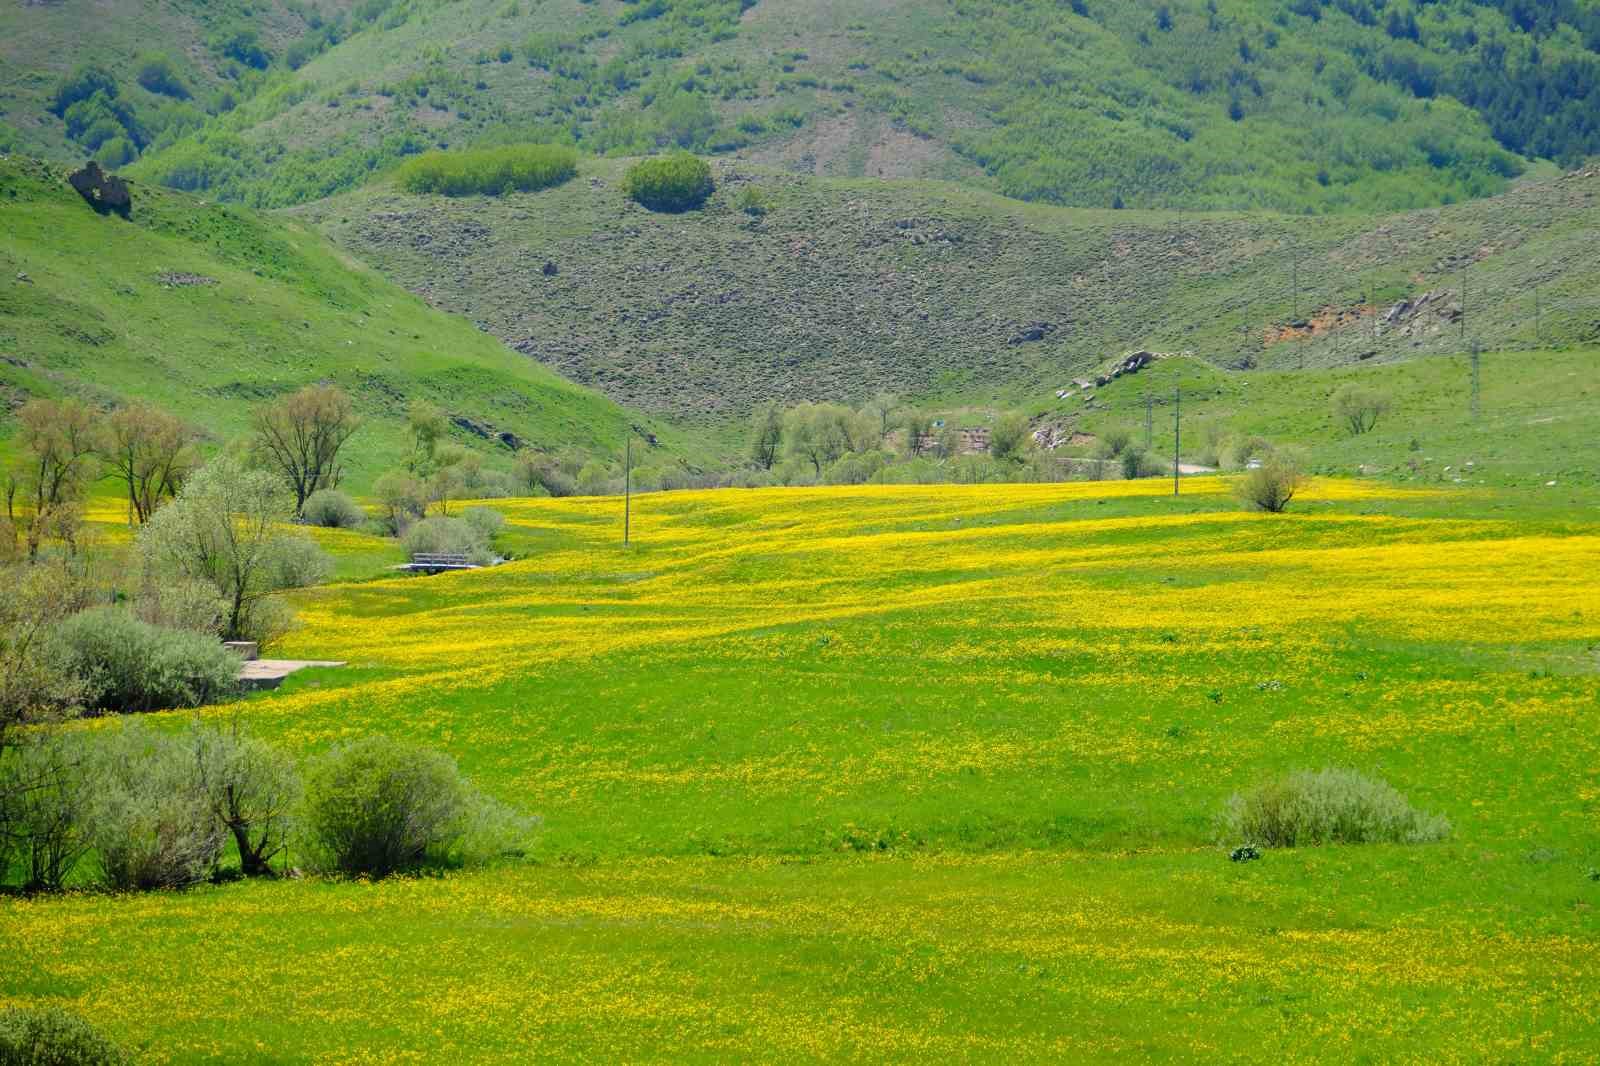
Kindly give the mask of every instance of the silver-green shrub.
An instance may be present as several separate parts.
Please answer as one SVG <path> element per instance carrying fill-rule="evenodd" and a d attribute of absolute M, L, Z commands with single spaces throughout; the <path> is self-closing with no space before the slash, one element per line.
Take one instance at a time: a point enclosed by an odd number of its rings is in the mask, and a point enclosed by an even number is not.
<path fill-rule="evenodd" d="M 1270 847 L 1286 847 L 1365 843 L 1429 843 L 1447 838 L 1452 827 L 1444 817 L 1416 810 L 1406 797 L 1385 782 L 1348 769 L 1329 768 L 1318 771 L 1297 771 L 1230 798 L 1223 814 L 1221 826 L 1225 839 Z"/>
<path fill-rule="evenodd" d="M 335 489 L 321 489 L 309 496 L 302 507 L 302 516 L 308 524 L 328 528 L 354 529 L 359 527 L 367 521 L 367 514 L 356 502 L 343 492 Z"/>

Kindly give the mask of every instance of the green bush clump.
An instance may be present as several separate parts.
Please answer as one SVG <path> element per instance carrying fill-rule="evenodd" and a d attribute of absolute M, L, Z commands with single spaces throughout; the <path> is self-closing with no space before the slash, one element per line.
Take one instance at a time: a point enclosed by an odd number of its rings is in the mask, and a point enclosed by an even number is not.
<path fill-rule="evenodd" d="M 70 672 L 85 685 L 85 705 L 93 710 L 125 712 L 200 706 L 230 695 L 236 690 L 239 659 L 213 637 L 183 630 L 163 628 L 143 622 L 124 607 L 101 607 L 78 613 L 61 624 L 55 634 Z"/>
<path fill-rule="evenodd" d="M 703 160 L 687 152 L 675 152 L 667 155 L 645 159 L 630 168 L 624 179 L 623 191 L 630 198 L 651 210 L 665 212 L 681 212 L 700 207 L 715 189 L 709 165 Z"/>
<path fill-rule="evenodd" d="M 35 1008 L 10 1007 L 0 1012 L 0 1066 L 121 1066 L 132 1061 L 128 1054 L 106 1038 L 80 1016 L 57 1007 Z"/>
<path fill-rule="evenodd" d="M 139 61 L 139 67 L 136 77 L 139 84 L 149 92 L 181 100 L 189 98 L 190 93 L 173 61 L 166 55 L 157 53 L 142 56 Z"/>
<path fill-rule="evenodd" d="M 1448 836 L 1452 827 L 1444 817 L 1416 810 L 1401 793 L 1386 783 L 1351 770 L 1331 768 L 1318 771 L 1297 771 L 1229 799 L 1221 824 L 1228 839 L 1269 847 L 1315 846 L 1325 844 L 1390 843 L 1410 844 L 1436 842 Z"/>
<path fill-rule="evenodd" d="M 215 817 L 197 771 L 196 755 L 177 738 L 142 728 L 126 727 L 93 740 L 82 776 L 93 784 L 87 811 L 87 832 L 103 886 L 119 891 L 184 888 L 205 880 L 215 868 L 226 840 L 221 822 Z"/>
<path fill-rule="evenodd" d="M 360 527 L 367 521 L 366 512 L 352 499 L 344 493 L 334 489 L 319 490 L 308 497 L 302 509 L 302 516 L 309 524 L 326 528 L 352 529 Z"/>
<path fill-rule="evenodd" d="M 397 181 L 406 191 L 422 194 L 431 193 L 451 196 L 498 195 L 513 191 L 531 192 L 562 184 L 577 173 L 578 154 L 575 149 L 552 145 L 512 145 L 468 150 L 428 152 L 403 164 L 397 174 Z"/>
<path fill-rule="evenodd" d="M 471 561 L 482 564 L 492 561 L 488 549 L 488 537 L 481 532 L 479 526 L 463 517 L 432 516 L 411 524 L 401 536 L 401 545 L 409 557 L 419 554 L 465 554 Z"/>
<path fill-rule="evenodd" d="M 380 876 L 432 866 L 457 865 L 504 854 L 519 853 L 533 824 L 479 793 L 461 775 L 450 757 L 377 735 L 334 748 L 312 764 L 307 774 L 304 822 L 313 839 L 316 863 L 326 870 L 350 876 Z"/>

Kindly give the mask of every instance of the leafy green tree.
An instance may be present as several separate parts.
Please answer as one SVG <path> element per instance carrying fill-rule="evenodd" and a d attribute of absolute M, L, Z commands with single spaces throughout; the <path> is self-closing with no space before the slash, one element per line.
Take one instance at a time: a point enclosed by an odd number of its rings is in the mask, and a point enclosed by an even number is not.
<path fill-rule="evenodd" d="M 18 453 L 2 484 L 6 507 L 6 543 L 0 545 L 0 553 L 13 554 L 21 537 L 29 559 L 36 558 L 46 540 L 58 539 L 74 551 L 87 484 L 97 475 L 101 440 L 93 412 L 76 399 L 56 400 L 32 399 L 16 412 L 17 431 L 13 439 Z"/>
<path fill-rule="evenodd" d="M 762 470 L 770 470 L 776 462 L 782 445 L 783 433 L 783 412 L 775 402 L 768 402 L 758 407 L 751 419 L 749 450 L 750 457 Z"/>
<path fill-rule="evenodd" d="M 704 160 L 682 151 L 643 160 L 631 167 L 624 178 L 623 189 L 625 195 L 651 210 L 671 213 L 687 211 L 701 206 L 715 189 L 709 165 Z"/>
<path fill-rule="evenodd" d="M 305 582 L 298 566 L 285 564 L 307 557 L 320 557 L 305 535 L 284 528 L 294 512 L 282 482 L 267 471 L 245 468 L 235 459 L 223 455 L 193 474 L 173 502 L 159 510 L 140 530 L 136 543 L 146 566 L 159 576 L 205 581 L 215 589 L 225 605 L 222 633 L 225 639 L 255 639 L 264 644 L 280 634 L 287 621 L 278 593 Z"/>
<path fill-rule="evenodd" d="M 1001 415 L 992 428 L 990 438 L 990 453 L 996 460 L 1023 461 L 1032 443 L 1030 424 L 1026 416 L 1018 411 Z"/>
<path fill-rule="evenodd" d="M 852 435 L 856 428 L 854 412 L 841 405 L 802 403 L 790 409 L 784 416 L 783 432 L 787 453 L 812 464 L 816 476 L 820 478 L 824 469 L 853 449 L 855 442 Z"/>

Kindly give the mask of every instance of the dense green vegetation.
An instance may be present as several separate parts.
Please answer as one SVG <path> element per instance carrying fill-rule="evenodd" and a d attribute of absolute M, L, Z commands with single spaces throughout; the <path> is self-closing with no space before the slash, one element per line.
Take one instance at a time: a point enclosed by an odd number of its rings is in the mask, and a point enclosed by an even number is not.
<path fill-rule="evenodd" d="M 364 491 L 407 447 L 406 408 L 412 400 L 429 399 L 451 417 L 448 435 L 489 462 L 509 469 L 513 454 L 507 440 L 532 448 L 613 451 L 631 418 L 597 393 L 571 385 L 500 343 L 343 259 L 324 239 L 301 226 L 136 183 L 131 222 L 96 215 L 65 183 L 61 171 L 20 159 L 0 161 L 0 393 L 0 452 L 15 427 L 12 411 L 29 397 L 73 396 L 100 407 L 131 398 L 150 400 L 202 429 L 208 453 L 245 434 L 251 408 L 314 381 L 341 385 L 365 421 L 345 452 L 346 487 Z M 669 429 L 665 441 L 683 444 Z"/>
<path fill-rule="evenodd" d="M 651 210 L 673 213 L 700 207 L 715 189 L 709 165 L 703 160 L 687 152 L 676 152 L 665 156 L 642 160 L 630 167 L 623 180 L 623 191 L 630 198 Z"/>
<path fill-rule="evenodd" d="M 1532 5 L 1520 0 L 1141 0 L 1131 3 L 1008 0 L 993 4 L 746 3 L 739 0 L 552 0 L 548 2 L 373 0 L 334 12 L 295 3 L 252 10 L 178 5 L 150 28 L 92 19 L 76 5 L 14 8 L 0 17 L 15 75 L 0 81 L 0 115 L 44 151 L 97 150 L 124 162 L 140 154 L 145 177 L 263 206 L 303 202 L 351 187 L 425 149 L 532 140 L 568 140 L 595 154 L 640 154 L 667 147 L 730 154 L 825 174 L 951 177 L 1018 197 L 1079 205 L 1328 212 L 1425 206 L 1499 192 L 1531 155 L 1571 164 L 1600 150 L 1600 15 L 1591 0 Z M 78 75 L 53 63 L 71 33 L 73 62 L 94 64 L 105 76 L 74 122 L 49 114 L 51 95 Z"/>
<path fill-rule="evenodd" d="M 396 176 L 397 183 L 409 192 L 460 196 L 477 194 L 496 195 L 514 191 L 529 192 L 547 188 L 569 180 L 577 171 L 577 152 L 570 148 L 542 145 L 518 145 L 449 152 L 430 152 L 402 164 Z"/>

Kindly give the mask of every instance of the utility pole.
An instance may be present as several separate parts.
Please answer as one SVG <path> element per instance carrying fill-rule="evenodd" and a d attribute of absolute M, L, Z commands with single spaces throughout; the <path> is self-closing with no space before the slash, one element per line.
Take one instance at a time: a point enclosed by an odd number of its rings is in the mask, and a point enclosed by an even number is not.
<path fill-rule="evenodd" d="M 1482 345 L 1475 339 L 1470 347 L 1471 384 L 1470 399 L 1470 409 L 1471 417 L 1475 420 L 1479 417 L 1480 409 L 1480 370 Z"/>
<path fill-rule="evenodd" d="M 632 433 L 631 426 L 625 437 L 625 507 L 624 546 L 626 547 L 630 544 L 631 522 L 631 443 Z"/>
<path fill-rule="evenodd" d="M 1466 339 L 1466 329 L 1467 279 L 1467 266 L 1464 262 L 1461 271 L 1460 282 L 1461 286 L 1460 299 L 1460 330 L 1461 342 L 1465 347 Z"/>
<path fill-rule="evenodd" d="M 1153 412 L 1154 396 L 1147 391 L 1144 396 L 1146 431 L 1146 438 L 1145 447 L 1147 451 L 1153 446 Z"/>
<path fill-rule="evenodd" d="M 1175 386 L 1174 395 L 1174 431 L 1175 435 L 1174 454 L 1174 497 L 1179 495 L 1180 460 L 1181 448 L 1181 386 Z"/>
<path fill-rule="evenodd" d="M 1542 345 L 1542 319 L 1540 293 L 1539 283 L 1535 283 L 1534 288 L 1534 295 L 1536 326 L 1536 344 Z"/>

